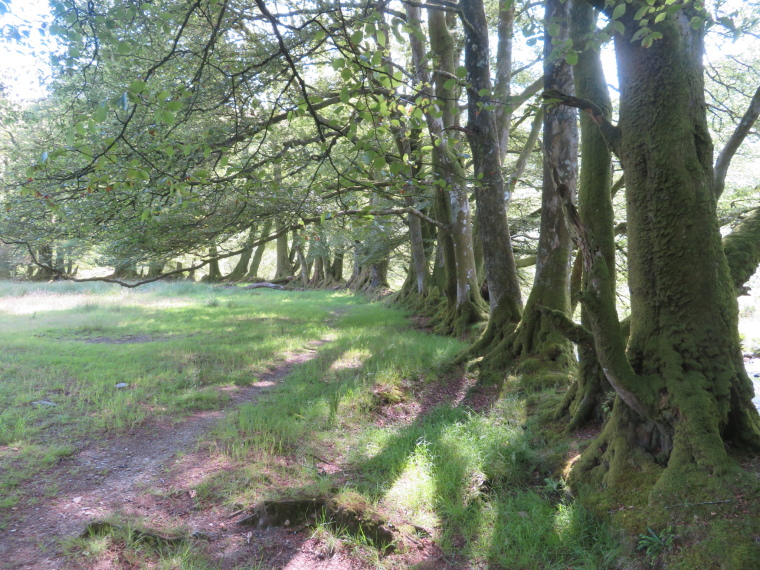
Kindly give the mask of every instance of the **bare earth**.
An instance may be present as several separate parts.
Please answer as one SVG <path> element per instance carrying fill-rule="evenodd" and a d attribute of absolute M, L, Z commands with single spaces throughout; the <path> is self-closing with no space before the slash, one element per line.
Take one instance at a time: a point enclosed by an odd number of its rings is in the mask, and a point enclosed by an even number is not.
<path fill-rule="evenodd" d="M 20 501 L 12 510 L 13 516 L 5 530 L 0 533 L 0 568 L 22 570 L 81 568 L 137 568 L 118 551 L 110 551 L 90 564 L 80 555 L 76 563 L 64 558 L 61 545 L 66 539 L 80 536 L 89 524 L 115 514 L 121 519 L 138 517 L 151 529 L 184 527 L 194 534 L 210 555 L 223 568 L 255 567 L 262 562 L 268 568 L 340 570 L 366 567 L 366 562 L 352 558 L 348 552 L 326 550 L 307 528 L 254 529 L 238 526 L 228 507 L 199 508 L 192 488 L 208 477 L 225 470 L 226 465 L 199 445 L 203 438 L 226 413 L 243 403 L 255 401 L 259 395 L 289 373 L 293 367 L 317 357 L 316 347 L 331 339 L 311 343 L 303 352 L 287 354 L 281 363 L 252 386 L 227 389 L 232 399 L 223 410 L 196 413 L 177 423 L 164 419 L 143 425 L 132 432 L 106 440 L 93 442 L 43 475 L 41 479 L 24 484 L 30 496 L 44 497 L 44 488 L 56 483 L 61 490 L 56 497 L 39 501 L 35 507 Z M 385 563 L 397 568 L 435 568 L 439 570 L 461 567 L 453 561 L 447 561 L 431 539 L 421 539 Z"/>

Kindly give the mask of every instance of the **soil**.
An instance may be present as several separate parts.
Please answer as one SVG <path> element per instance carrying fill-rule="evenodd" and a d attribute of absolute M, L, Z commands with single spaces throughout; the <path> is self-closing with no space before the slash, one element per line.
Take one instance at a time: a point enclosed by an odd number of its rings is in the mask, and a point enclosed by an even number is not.
<path fill-rule="evenodd" d="M 326 339 L 308 344 L 302 352 L 288 354 L 279 365 L 250 386 L 225 388 L 231 397 L 224 409 L 194 413 L 178 422 L 165 418 L 153 420 L 126 434 L 87 443 L 74 455 L 62 461 L 35 480 L 23 484 L 23 499 L 12 508 L 5 529 L 0 532 L 0 567 L 13 570 L 137 568 L 126 552 L 123 544 L 112 540 L 112 546 L 89 565 L 83 551 L 66 558 L 63 546 L 103 520 L 140 520 L 142 526 L 159 536 L 166 536 L 162 529 L 182 527 L 218 567 L 226 569 L 251 567 L 328 570 L 351 570 L 374 567 L 371 555 L 351 551 L 339 544 L 335 547 L 325 543 L 306 526 L 292 527 L 250 528 L 236 524 L 249 512 L 242 509 L 235 513 L 227 506 L 207 505 L 197 501 L 194 488 L 205 479 L 225 470 L 229 466 L 203 444 L 203 438 L 234 407 L 252 401 L 290 372 L 292 368 L 316 357 L 316 347 L 330 340 Z M 445 569 L 463 567 L 455 560 L 447 560 L 431 538 L 421 537 L 410 541 L 383 561 L 387 568 Z M 445 382 L 436 382 L 440 394 L 432 387 L 426 397 L 426 408 L 452 396 L 448 391 L 453 389 L 461 401 L 468 381 L 454 388 Z M 54 497 L 46 498 L 51 488 L 60 490 Z"/>

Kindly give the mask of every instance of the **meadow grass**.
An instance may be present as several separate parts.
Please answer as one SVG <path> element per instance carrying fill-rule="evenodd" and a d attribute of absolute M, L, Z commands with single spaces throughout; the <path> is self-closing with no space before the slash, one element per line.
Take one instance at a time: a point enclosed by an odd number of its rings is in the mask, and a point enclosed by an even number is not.
<path fill-rule="evenodd" d="M 13 505 L 14 488 L 74 452 L 94 434 L 117 434 L 156 416 L 179 418 L 198 409 L 214 409 L 225 401 L 219 387 L 252 383 L 290 352 L 312 343 L 317 356 L 299 365 L 255 401 L 231 410 L 211 434 L 211 453 L 223 456 L 232 467 L 211 475 L 196 486 L 199 505 L 226 504 L 231 510 L 270 498 L 322 496 L 337 492 L 359 493 L 400 528 L 412 528 L 432 534 L 444 551 L 466 561 L 465 567 L 522 568 L 613 568 L 621 549 L 619 536 L 562 493 L 561 482 L 549 480 L 543 466 L 544 443 L 526 424 L 526 399 L 505 389 L 478 413 L 456 401 L 443 401 L 429 410 L 422 399 L 427 390 L 447 378 L 465 374 L 450 365 L 464 343 L 413 329 L 403 312 L 342 292 L 255 291 L 181 283 L 158 284 L 132 291 L 98 284 L 81 287 L 66 283 L 45 285 L 0 283 L 0 338 L 4 354 L 0 368 L 0 483 L 1 509 Z M 328 550 L 346 543 L 365 553 L 372 549 L 364 537 L 353 535 L 325 521 L 314 530 Z M 165 567 L 212 568 L 214 563 L 192 549 L 156 555 Z M 94 538 L 91 547 L 80 544 L 73 551 L 102 548 L 103 537 Z M 384 566 L 383 558 L 376 552 L 369 566 Z M 328 472 L 320 468 L 326 463 L 340 468 Z M 40 401 L 50 401 L 56 406 L 31 405 Z"/>

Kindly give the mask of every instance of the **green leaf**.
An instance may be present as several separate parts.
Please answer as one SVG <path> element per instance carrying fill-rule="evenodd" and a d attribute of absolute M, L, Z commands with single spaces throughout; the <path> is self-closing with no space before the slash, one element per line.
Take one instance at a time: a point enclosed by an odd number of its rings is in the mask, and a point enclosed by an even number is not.
<path fill-rule="evenodd" d="M 94 119 L 97 123 L 101 123 L 105 121 L 107 117 L 107 108 L 104 106 L 100 106 L 96 111 L 94 117 Z"/>
<path fill-rule="evenodd" d="M 142 92 L 147 84 L 143 81 L 139 80 L 135 80 L 130 84 L 129 89 L 130 92 L 138 94 Z"/>
<path fill-rule="evenodd" d="M 345 104 L 349 102 L 350 96 L 350 94 L 348 88 L 344 86 L 341 90 L 340 93 L 340 98 L 341 102 Z"/>
<path fill-rule="evenodd" d="M 462 66 L 459 66 L 456 71 L 456 75 L 458 79 L 463 79 L 467 76 L 467 71 L 466 67 Z"/>
<path fill-rule="evenodd" d="M 654 23 L 656 24 L 662 21 L 666 18 L 667 14 L 664 12 L 660 12 L 655 18 Z"/>
<path fill-rule="evenodd" d="M 323 29 L 319 29 L 315 34 L 315 41 L 319 42 L 325 38 L 326 37 L 326 33 Z"/>
<path fill-rule="evenodd" d="M 379 30 L 377 32 L 377 39 L 378 43 L 381 47 L 385 47 L 387 42 L 387 38 L 386 35 L 383 31 Z"/>
<path fill-rule="evenodd" d="M 574 50 L 570 50 L 565 56 L 565 59 L 568 64 L 573 66 L 577 64 L 578 62 L 578 52 Z"/>
<path fill-rule="evenodd" d="M 627 5 L 624 3 L 620 3 L 622 4 L 617 5 L 613 11 L 612 16 L 612 20 L 616 20 L 620 18 L 625 14 Z"/>
<path fill-rule="evenodd" d="M 178 111 L 184 106 L 182 102 L 180 101 L 171 101 L 166 104 L 166 108 L 172 111 Z"/>
<path fill-rule="evenodd" d="M 618 21 L 614 21 L 613 24 L 614 29 L 621 35 L 625 33 L 625 27 L 622 23 Z"/>
<path fill-rule="evenodd" d="M 127 55 L 132 51 L 132 47 L 130 43 L 126 42 L 119 41 L 117 44 L 117 52 L 121 55 Z"/>
<path fill-rule="evenodd" d="M 558 36 L 561 30 L 560 25 L 557 23 L 550 23 L 547 28 L 547 32 L 549 36 L 554 37 Z"/>
<path fill-rule="evenodd" d="M 349 68 L 343 68 L 341 71 L 341 76 L 344 81 L 348 81 L 352 79 L 353 77 L 353 73 L 351 69 Z"/>
<path fill-rule="evenodd" d="M 380 157 L 375 158 L 373 162 L 374 167 L 379 170 L 385 168 L 387 164 L 386 159 L 382 156 L 378 156 Z"/>
<path fill-rule="evenodd" d="M 124 111 L 128 110 L 128 102 L 127 93 L 125 92 L 120 96 L 119 100 L 119 104 Z"/>
<path fill-rule="evenodd" d="M 164 110 L 161 114 L 161 121 L 170 126 L 175 124 L 175 114 L 168 110 Z"/>
<path fill-rule="evenodd" d="M 636 13 L 634 17 L 634 20 L 640 20 L 647 14 L 650 9 L 649 6 L 642 6 Z"/>
<path fill-rule="evenodd" d="M 350 39 L 352 44 L 359 45 L 363 39 L 363 33 L 360 29 L 352 34 Z"/>

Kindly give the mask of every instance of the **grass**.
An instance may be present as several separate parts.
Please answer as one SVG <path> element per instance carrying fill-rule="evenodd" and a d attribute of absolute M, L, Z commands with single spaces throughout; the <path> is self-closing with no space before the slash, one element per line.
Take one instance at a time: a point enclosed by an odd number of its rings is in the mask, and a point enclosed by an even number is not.
<path fill-rule="evenodd" d="M 431 534 L 447 556 L 458 558 L 463 567 L 524 568 L 614 568 L 621 551 L 620 536 L 564 495 L 560 486 L 543 467 L 544 441 L 526 427 L 526 400 L 507 390 L 495 394 L 478 413 L 462 403 L 445 384 L 463 381 L 463 372 L 450 366 L 463 343 L 411 329 L 404 313 L 340 292 L 249 291 L 184 283 L 158 284 L 134 291 L 98 284 L 79 286 L 65 283 L 44 285 L 0 284 L 0 337 L 5 353 L 0 372 L 0 509 L 14 505 L 23 491 L 23 483 L 96 437 L 116 435 L 158 416 L 180 419 L 193 411 L 217 408 L 225 402 L 220 387 L 248 385 L 283 358 L 283 354 L 324 338 L 313 359 L 296 367 L 258 400 L 229 412 L 212 434 L 211 452 L 230 466 L 207 477 L 194 487 L 199 506 L 227 505 L 231 511 L 264 499 L 327 495 L 339 491 L 359 494 L 398 527 Z M 145 550 L 122 537 L 98 537 L 76 541 L 69 550 L 71 558 L 103 556 L 117 542 L 137 565 L 150 558 L 152 567 L 211 568 L 215 564 L 198 545 L 168 552 Z M 342 548 L 374 567 L 387 564 L 367 540 L 325 520 L 313 530 L 326 556 Z M 31 406 L 40 399 L 57 404 L 53 407 Z M 428 394 L 445 396 L 428 402 Z"/>

